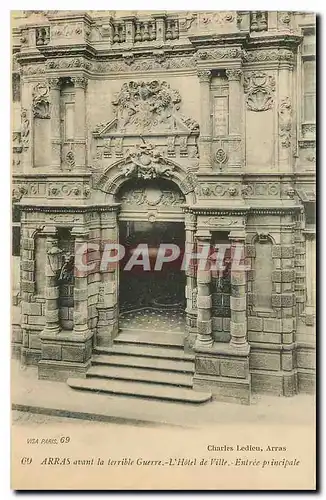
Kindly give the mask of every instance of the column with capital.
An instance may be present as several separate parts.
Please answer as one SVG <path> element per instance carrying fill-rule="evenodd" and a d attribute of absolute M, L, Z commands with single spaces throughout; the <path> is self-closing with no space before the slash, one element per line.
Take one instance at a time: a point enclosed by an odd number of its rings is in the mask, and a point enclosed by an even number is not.
<path fill-rule="evenodd" d="M 230 345 L 235 348 L 246 349 L 248 348 L 247 336 L 246 287 L 245 253 L 244 251 L 245 237 L 245 231 L 231 231 L 229 235 L 229 239 L 231 243 L 231 288 L 230 307 L 231 311 L 230 332 L 231 336 Z"/>
<path fill-rule="evenodd" d="M 61 261 L 62 251 L 58 247 L 58 241 L 55 227 L 50 226 L 44 228 L 42 234 L 46 234 L 46 264 L 45 269 L 46 285 L 45 294 L 46 298 L 45 309 L 45 327 L 41 335 L 45 337 L 55 337 L 60 332 L 59 311 L 59 288 L 57 280 L 57 276 Z"/>
<path fill-rule="evenodd" d="M 197 72 L 200 84 L 200 127 L 199 146 L 200 160 L 199 169 L 211 169 L 211 144 L 212 136 L 211 113 L 210 88 L 211 70 L 203 69 Z"/>
<path fill-rule="evenodd" d="M 50 91 L 50 98 L 51 120 L 51 165 L 52 169 L 57 170 L 61 169 L 61 134 L 60 111 L 60 96 L 61 82 L 59 78 L 48 78 L 48 83 Z"/>
<path fill-rule="evenodd" d="M 75 239 L 75 267 L 74 290 L 74 304 L 73 323 L 74 321 L 73 333 L 86 338 L 89 334 L 88 321 L 88 273 L 86 269 L 87 265 L 87 248 L 88 232 L 83 228 L 72 228 L 71 234 Z"/>
<path fill-rule="evenodd" d="M 84 76 L 75 76 L 71 78 L 75 88 L 75 110 L 74 133 L 75 141 L 74 139 L 75 170 L 84 170 L 86 163 L 86 96 L 87 78 Z"/>
<path fill-rule="evenodd" d="M 207 347 L 211 347 L 213 344 L 212 329 L 212 313 L 211 309 L 212 305 L 211 292 L 210 286 L 211 282 L 211 274 L 210 263 L 208 258 L 211 235 L 210 231 L 206 230 L 199 230 L 196 232 L 197 248 L 197 300 L 197 326 L 198 332 L 195 346 L 196 348 Z M 202 258 L 199 257 L 200 254 Z"/>
<path fill-rule="evenodd" d="M 229 135 L 241 135 L 242 125 L 241 90 L 241 83 L 242 70 L 239 68 L 227 68 L 226 71 L 226 75 L 228 79 L 229 83 Z"/>

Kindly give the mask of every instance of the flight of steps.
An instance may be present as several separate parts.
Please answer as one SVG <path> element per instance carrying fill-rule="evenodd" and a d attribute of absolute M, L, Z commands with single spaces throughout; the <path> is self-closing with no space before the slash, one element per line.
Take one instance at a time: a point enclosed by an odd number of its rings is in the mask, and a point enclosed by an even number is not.
<path fill-rule="evenodd" d="M 192 379 L 194 372 L 194 355 L 184 354 L 182 335 L 177 333 L 139 332 L 135 330 L 123 330 L 115 340 L 112 347 L 96 348 L 92 357 L 92 365 L 88 371 L 85 378 L 70 378 L 66 381 L 71 388 L 96 392 L 168 401 L 198 404 L 211 400 L 211 394 L 206 392 L 197 392 L 192 389 Z"/>

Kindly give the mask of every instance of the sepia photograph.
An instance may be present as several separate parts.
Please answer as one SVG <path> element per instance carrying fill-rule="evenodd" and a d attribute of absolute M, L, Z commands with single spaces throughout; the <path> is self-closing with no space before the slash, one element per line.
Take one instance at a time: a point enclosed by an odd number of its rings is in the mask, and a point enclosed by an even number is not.
<path fill-rule="evenodd" d="M 11 12 L 11 444 L 11 488 L 15 490 L 316 490 L 315 396 L 316 374 L 316 14 L 310 11 L 134 10 L 28 10 Z"/>

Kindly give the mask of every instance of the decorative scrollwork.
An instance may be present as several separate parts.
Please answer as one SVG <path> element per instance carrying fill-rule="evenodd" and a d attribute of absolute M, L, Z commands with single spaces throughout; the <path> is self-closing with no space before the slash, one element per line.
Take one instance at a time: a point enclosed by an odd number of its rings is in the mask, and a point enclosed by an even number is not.
<path fill-rule="evenodd" d="M 287 97 L 282 99 L 279 106 L 279 133 L 281 140 L 281 146 L 284 148 L 288 148 L 291 146 L 292 118 L 292 108 L 290 99 Z"/>
<path fill-rule="evenodd" d="M 245 76 L 244 81 L 244 89 L 247 94 L 247 106 L 249 110 L 257 112 L 258 111 L 265 111 L 271 109 L 273 102 L 273 93 L 275 89 L 275 78 L 262 72 L 252 72 Z"/>
<path fill-rule="evenodd" d="M 125 165 L 123 172 L 126 177 L 136 177 L 144 179 L 154 179 L 158 177 L 170 177 L 174 168 L 173 164 L 169 163 L 169 160 L 165 159 L 161 153 L 155 150 L 155 149 L 151 144 L 147 143 L 143 140 L 144 143 L 130 151 L 128 151 L 125 161 Z"/>
<path fill-rule="evenodd" d="M 50 118 L 49 90 L 48 84 L 44 82 L 40 82 L 34 86 L 32 97 L 33 97 L 33 101 L 32 108 L 34 117 L 37 118 L 46 119 Z"/>
<path fill-rule="evenodd" d="M 166 81 L 161 82 L 154 80 L 149 82 L 137 81 L 133 81 L 124 84 L 113 102 L 116 109 L 117 126 L 117 130 L 128 133 L 139 132 L 157 131 L 159 132 L 176 130 L 178 122 L 182 123 L 191 130 L 199 130 L 199 126 L 196 122 L 185 117 L 179 112 L 181 97 L 179 92 L 170 88 Z"/>

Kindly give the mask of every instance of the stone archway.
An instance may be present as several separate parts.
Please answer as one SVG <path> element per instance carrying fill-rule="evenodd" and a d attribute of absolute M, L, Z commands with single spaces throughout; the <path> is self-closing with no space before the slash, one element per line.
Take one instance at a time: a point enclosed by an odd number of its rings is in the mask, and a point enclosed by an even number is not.
<path fill-rule="evenodd" d="M 126 181 L 116 194 L 115 199 L 120 206 L 118 218 L 119 234 L 119 242 L 125 249 L 125 257 L 120 262 L 118 291 L 119 319 L 119 328 L 137 329 L 178 332 L 184 335 L 185 323 L 185 275 L 181 268 L 185 245 L 185 236 L 183 207 L 186 201 L 185 197 L 175 183 L 169 179 L 159 178 L 144 179 L 140 178 L 134 178 Z M 160 250 L 171 256 L 173 251 L 175 258 L 170 262 L 161 262 L 159 254 Z"/>
<path fill-rule="evenodd" d="M 196 176 L 184 167 L 170 159 L 166 158 L 153 147 L 145 143 L 128 151 L 126 157 L 110 165 L 99 177 L 95 184 L 97 188 L 105 194 L 105 204 L 108 212 L 101 215 L 101 224 L 102 240 L 107 240 L 119 242 L 121 224 L 128 222 L 133 224 L 142 222 L 150 225 L 161 224 L 182 224 L 183 242 L 193 243 L 195 226 L 190 228 L 185 227 L 186 207 L 195 204 L 195 190 L 197 182 Z M 97 337 L 100 343 L 105 344 L 112 341 L 119 332 L 119 314 L 120 268 L 112 272 L 102 274 L 103 290 L 102 306 L 100 306 L 99 316 L 104 319 L 99 320 Z M 195 278 L 183 276 L 183 288 L 186 292 L 183 297 L 187 296 L 187 310 L 193 311 L 192 300 Z"/>

